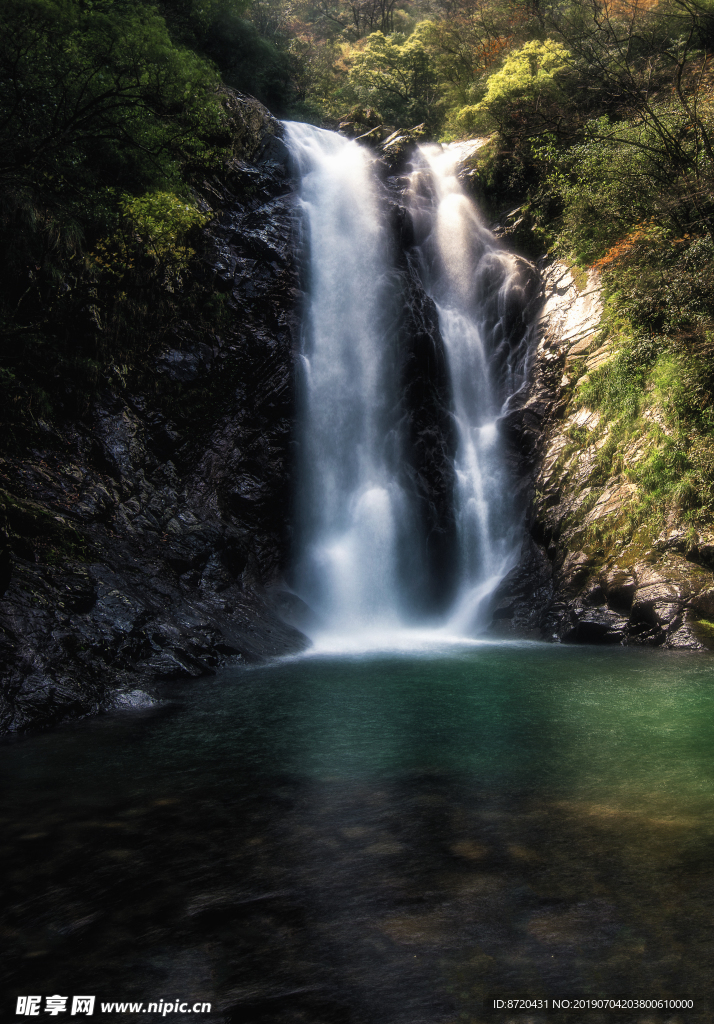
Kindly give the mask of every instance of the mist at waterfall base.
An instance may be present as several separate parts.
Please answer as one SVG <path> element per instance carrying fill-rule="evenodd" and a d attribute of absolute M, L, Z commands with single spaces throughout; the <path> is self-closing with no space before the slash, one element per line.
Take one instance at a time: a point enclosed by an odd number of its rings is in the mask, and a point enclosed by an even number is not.
<path fill-rule="evenodd" d="M 523 263 L 500 248 L 462 188 L 457 175 L 459 147 L 421 146 L 410 170 L 391 191 L 380 181 L 377 158 L 365 147 L 309 125 L 288 123 L 285 130 L 299 176 L 305 268 L 305 301 L 299 389 L 295 591 L 315 613 L 310 632 L 318 651 L 421 647 L 467 641 L 484 627 L 490 594 L 519 557 L 523 509 L 515 505 L 497 422 L 510 398 L 525 382 L 530 334 L 524 315 Z M 396 189 L 411 226 L 410 258 L 416 262 L 423 289 L 435 305 L 448 372 L 454 450 L 440 455 L 452 474 L 453 565 L 439 565 L 439 586 L 449 597 L 438 606 L 428 548 L 443 539 L 424 526 L 413 472 L 403 388 L 402 336 L 404 273 L 390 223 Z"/>

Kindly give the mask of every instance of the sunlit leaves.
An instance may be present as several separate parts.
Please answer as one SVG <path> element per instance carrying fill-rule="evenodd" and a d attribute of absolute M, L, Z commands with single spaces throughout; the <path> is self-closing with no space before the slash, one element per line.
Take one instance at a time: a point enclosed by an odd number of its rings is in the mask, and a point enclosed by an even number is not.
<path fill-rule="evenodd" d="M 500 70 L 489 77 L 483 103 L 488 106 L 518 98 L 536 99 L 543 94 L 557 89 L 556 75 L 569 66 L 570 54 L 563 45 L 553 40 L 548 39 L 543 42 L 532 41 L 509 53 Z"/>
<path fill-rule="evenodd" d="M 121 278 L 132 272 L 143 257 L 148 256 L 169 283 L 188 266 L 195 253 L 192 247 L 186 243 L 186 239 L 194 229 L 201 227 L 210 219 L 192 204 L 170 192 L 156 191 L 137 197 L 123 196 L 119 205 L 123 219 L 117 231 L 99 241 L 90 257 L 91 263 L 101 272 Z"/>
<path fill-rule="evenodd" d="M 377 107 L 386 120 L 398 126 L 406 126 L 430 119 L 438 99 L 437 82 L 430 58 L 417 30 L 405 40 L 397 36 L 387 38 L 381 31 L 370 35 L 363 51 L 355 55 L 349 77 L 359 99 Z"/>

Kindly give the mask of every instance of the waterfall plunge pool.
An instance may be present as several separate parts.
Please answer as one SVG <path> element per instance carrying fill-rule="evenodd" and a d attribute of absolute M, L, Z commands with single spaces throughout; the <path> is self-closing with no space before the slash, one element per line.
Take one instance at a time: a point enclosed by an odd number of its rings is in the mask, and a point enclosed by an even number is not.
<path fill-rule="evenodd" d="M 3 786 L 5 985 L 8 1001 L 29 993 L 92 994 L 102 1001 L 186 1000 L 212 1003 L 211 1021 L 395 1024 L 559 1019 L 559 1015 L 482 1014 L 487 995 L 692 998 L 696 1008 L 685 1013 L 617 1012 L 617 1021 L 708 1021 L 714 911 L 714 698 L 710 657 L 685 653 L 504 643 L 445 644 L 412 652 L 336 655 L 325 652 L 222 675 L 205 684 L 167 684 L 159 713 L 110 715 L 2 746 Z M 153 1019 L 130 1011 L 111 1020 Z M 587 1021 L 615 1019 L 590 1011 Z"/>

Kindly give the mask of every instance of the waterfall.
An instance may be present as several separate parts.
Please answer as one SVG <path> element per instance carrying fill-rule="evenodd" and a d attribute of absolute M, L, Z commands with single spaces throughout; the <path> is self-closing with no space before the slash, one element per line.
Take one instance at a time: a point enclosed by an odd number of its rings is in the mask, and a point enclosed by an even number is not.
<path fill-rule="evenodd" d="M 447 351 L 455 423 L 458 439 L 455 461 L 456 485 L 454 498 L 459 550 L 458 596 L 450 618 L 454 632 L 468 631 L 478 625 L 480 607 L 517 560 L 521 541 L 521 515 L 514 505 L 502 438 L 497 423 L 509 400 L 525 382 L 531 334 L 522 319 L 526 302 L 522 261 L 504 250 L 484 224 L 458 179 L 457 171 L 464 154 L 464 146 L 421 146 L 410 176 L 409 205 L 415 227 L 425 288 L 437 306 L 442 337 Z"/>
<path fill-rule="evenodd" d="M 375 626 L 396 627 L 402 618 L 398 552 L 408 527 L 409 505 L 399 481 L 398 383 L 395 370 L 395 328 L 390 285 L 392 261 L 370 153 L 366 149 L 335 134 L 300 124 L 287 124 L 288 140 L 301 177 L 300 203 L 302 207 L 308 274 L 302 353 L 300 491 L 298 513 L 298 560 L 296 575 L 300 592 L 328 630 Z"/>
<path fill-rule="evenodd" d="M 470 633 L 479 626 L 479 607 L 517 558 L 521 523 L 509 505 L 509 484 L 497 423 L 505 402 L 523 380 L 527 347 L 522 321 L 522 295 L 517 259 L 500 250 L 455 176 L 459 155 L 452 147 L 422 146 L 402 187 L 414 230 L 415 251 L 423 289 L 435 305 L 446 357 L 456 438 L 453 505 L 458 547 L 454 605 L 441 621 L 417 621 L 428 577 L 414 481 L 404 469 L 410 457 L 403 402 L 399 344 L 403 294 L 386 188 L 377 172 L 377 160 L 366 147 L 306 124 L 286 123 L 286 137 L 300 180 L 301 244 L 305 262 L 305 302 L 299 370 L 295 589 L 315 613 L 322 635 L 383 635 L 414 627 Z"/>

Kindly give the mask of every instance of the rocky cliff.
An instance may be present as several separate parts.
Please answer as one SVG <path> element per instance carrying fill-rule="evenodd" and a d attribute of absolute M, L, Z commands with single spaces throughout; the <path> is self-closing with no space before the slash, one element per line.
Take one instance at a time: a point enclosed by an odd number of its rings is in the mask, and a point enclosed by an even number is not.
<path fill-rule="evenodd" d="M 516 398 L 503 423 L 512 444 L 516 469 L 531 484 L 527 531 L 521 563 L 506 577 L 495 597 L 492 629 L 500 635 L 523 635 L 574 643 L 646 644 L 671 648 L 712 648 L 714 636 L 714 535 L 687 527 L 676 508 L 668 509 L 657 527 L 639 514 L 643 495 L 627 471 L 643 456 L 645 438 L 635 436 L 615 458 L 615 426 L 599 411 L 586 407 L 578 393 L 588 375 L 615 355 L 599 329 L 603 306 L 598 275 L 571 271 L 566 265 L 557 262 L 543 265 L 543 293 L 539 315 L 539 335 L 528 387 Z M 659 416 L 654 403 L 643 411 L 646 418 Z"/>
<path fill-rule="evenodd" d="M 205 293 L 222 306 L 220 329 L 207 327 L 205 320 L 173 317 L 145 374 L 130 385 L 118 372 L 95 397 L 84 415 L 36 425 L 31 445 L 0 458 L 0 648 L 3 664 L 0 729 L 13 732 L 115 707 L 152 705 L 154 684 L 165 678 L 209 676 L 225 662 L 247 663 L 305 648 L 308 640 L 288 623 L 298 601 L 283 589 L 282 575 L 289 559 L 295 363 L 301 302 L 301 255 L 295 251 L 296 192 L 279 124 L 256 101 L 236 96 L 230 100 L 236 139 L 234 159 L 200 186 L 198 199 L 209 216 L 193 272 Z M 528 508 L 522 560 L 503 582 L 494 598 L 492 632 L 502 636 L 528 636 L 561 642 L 647 644 L 676 648 L 708 647 L 714 639 L 714 535 L 686 528 L 674 508 L 658 532 L 638 514 L 639 488 L 626 471 L 642 455 L 636 438 L 613 460 L 614 424 L 582 402 L 579 389 L 589 373 L 613 357 L 600 329 L 602 306 L 599 280 L 555 263 L 541 267 L 543 289 L 518 318 L 538 317 L 538 335 L 528 384 L 512 401 L 501 426 L 510 444 L 515 499 Z M 454 587 L 453 454 L 455 444 L 442 339 L 434 304 L 424 293 L 404 196 L 408 158 L 416 138 L 400 136 L 379 144 L 385 202 L 391 211 L 402 382 L 400 413 L 409 427 L 404 473 L 416 496 L 430 579 L 430 612 L 448 606 Z M 658 417 L 654 404 L 643 415 Z"/>
<path fill-rule="evenodd" d="M 294 190 L 279 124 L 255 101 L 235 96 L 231 101 L 237 156 L 199 189 L 204 212 L 211 214 L 195 269 L 205 290 L 220 297 L 225 311 L 220 331 L 206 331 L 180 319 L 169 323 L 142 386 L 126 386 L 120 375 L 102 390 L 84 416 L 51 424 L 40 421 L 29 450 L 7 454 L 0 462 L 0 647 L 3 665 L 0 728 L 12 731 L 51 723 L 115 706 L 150 704 L 152 683 L 163 678 L 207 676 L 228 659 L 247 662 L 303 648 L 307 640 L 275 614 L 267 589 L 278 587 L 288 544 L 293 359 L 298 311 L 298 270 L 293 251 Z"/>

